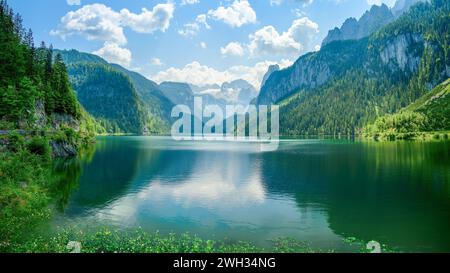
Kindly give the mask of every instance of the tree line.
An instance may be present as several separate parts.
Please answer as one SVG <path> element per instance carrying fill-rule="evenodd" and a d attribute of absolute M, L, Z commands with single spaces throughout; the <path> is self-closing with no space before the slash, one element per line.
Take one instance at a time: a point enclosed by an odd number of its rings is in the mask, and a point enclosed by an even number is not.
<path fill-rule="evenodd" d="M 80 118 L 81 110 L 70 84 L 66 67 L 60 54 L 54 54 L 52 45 L 48 46 L 43 42 L 36 48 L 31 29 L 26 30 L 23 26 L 21 16 L 13 11 L 5 0 L 0 0 L 0 96 L 0 120 L 9 122 L 30 124 L 33 119 L 35 106 L 38 101 L 43 102 L 46 114 L 59 113 L 72 115 L 76 118 Z"/>

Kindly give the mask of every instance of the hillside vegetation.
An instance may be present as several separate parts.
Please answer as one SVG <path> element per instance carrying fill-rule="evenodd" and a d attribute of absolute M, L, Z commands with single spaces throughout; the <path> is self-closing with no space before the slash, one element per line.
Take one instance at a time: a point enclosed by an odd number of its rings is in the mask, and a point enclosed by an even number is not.
<path fill-rule="evenodd" d="M 368 137 L 372 137 L 376 139 L 408 139 L 426 136 L 426 133 L 441 132 L 450 131 L 450 79 L 447 80 L 409 106 L 392 115 L 387 115 L 377 118 L 375 122 L 369 125 L 364 128 L 364 135 Z M 437 133 L 432 136 L 439 139 L 440 135 Z M 442 136 L 448 138 L 447 133 Z"/>
<path fill-rule="evenodd" d="M 172 106 L 171 102 L 163 95 L 156 84 L 137 73 L 128 70 L 116 64 L 110 64 L 98 56 L 91 54 L 79 52 L 75 50 L 59 50 L 57 51 L 68 65 L 69 78 L 77 94 L 78 98 L 87 111 L 95 117 L 105 128 L 107 133 L 158 134 L 163 134 L 169 132 L 169 119 Z"/>

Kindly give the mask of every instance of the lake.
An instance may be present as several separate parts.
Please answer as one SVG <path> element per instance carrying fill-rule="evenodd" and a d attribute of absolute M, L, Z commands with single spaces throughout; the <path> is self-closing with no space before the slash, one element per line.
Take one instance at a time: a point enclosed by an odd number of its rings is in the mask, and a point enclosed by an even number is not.
<path fill-rule="evenodd" d="M 140 227 L 146 231 L 163 233 L 191 233 L 207 239 L 238 241 L 243 240 L 265 247 L 278 238 L 292 238 L 310 243 L 313 248 L 353 251 L 343 240 L 351 236 L 365 242 L 375 240 L 399 251 L 450 252 L 450 142 L 390 142 L 384 143 L 344 140 L 282 140 L 278 150 L 273 152 L 261 152 L 258 143 L 217 142 L 176 142 L 166 137 L 99 137 L 95 146 L 79 159 L 59 161 L 55 164 L 55 177 L 61 180 L 56 205 L 58 209 L 50 224 L 53 228 L 74 226 L 84 229 L 91 229 L 101 226 L 112 226 L 125 229 Z"/>

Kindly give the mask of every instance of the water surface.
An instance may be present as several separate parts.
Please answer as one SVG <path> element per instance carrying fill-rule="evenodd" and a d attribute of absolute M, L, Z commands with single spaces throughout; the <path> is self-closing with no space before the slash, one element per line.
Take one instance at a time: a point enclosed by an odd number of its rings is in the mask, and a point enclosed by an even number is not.
<path fill-rule="evenodd" d="M 288 237 L 308 242 L 315 248 L 350 251 L 342 239 L 352 237 L 365 241 L 376 240 L 400 251 L 450 251 L 450 142 L 397 142 L 383 143 L 342 140 L 285 140 L 281 142 L 279 150 L 274 152 L 261 152 L 257 144 L 226 142 L 177 142 L 161 137 L 99 137 L 95 148 L 82 159 L 60 162 L 55 166 L 61 179 L 61 196 L 58 201 L 59 212 L 51 224 L 55 227 L 64 226 L 76 226 L 87 229 L 107 225 L 125 229 L 139 227 L 150 232 L 179 233 L 189 232 L 208 239 L 246 240 L 265 247 L 274 239 Z"/>

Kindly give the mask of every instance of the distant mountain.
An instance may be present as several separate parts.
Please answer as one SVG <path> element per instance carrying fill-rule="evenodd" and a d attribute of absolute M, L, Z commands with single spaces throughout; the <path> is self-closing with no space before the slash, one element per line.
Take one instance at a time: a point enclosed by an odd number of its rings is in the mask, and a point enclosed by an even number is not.
<path fill-rule="evenodd" d="M 365 12 L 363 16 L 358 20 L 354 18 L 350 18 L 345 21 L 341 27 L 330 30 L 327 36 L 323 41 L 322 46 L 324 46 L 334 41 L 347 40 L 355 40 L 363 38 L 368 36 L 394 20 L 395 19 L 394 15 L 389 8 L 384 4 L 380 5 L 382 6 L 373 5 L 370 10 Z"/>
<path fill-rule="evenodd" d="M 191 84 L 190 83 L 191 90 L 195 93 L 202 93 L 208 90 L 220 90 L 221 88 L 221 86 L 217 84 L 208 84 L 200 86 L 195 85 Z"/>
<path fill-rule="evenodd" d="M 450 76 L 450 58 L 448 52 L 449 36 L 448 23 L 450 19 L 450 1 L 434 0 L 430 3 L 421 3 L 414 6 L 397 19 L 366 38 L 355 40 L 336 41 L 326 45 L 318 52 L 310 53 L 300 57 L 292 66 L 273 73 L 262 88 L 257 100 L 259 104 L 276 103 L 280 105 L 280 126 L 283 134 L 297 135 L 308 134 L 355 134 L 366 124 L 387 113 L 393 113 L 413 102 Z"/>
<path fill-rule="evenodd" d="M 192 91 L 190 85 L 186 84 L 187 83 L 169 82 L 164 82 L 159 85 L 160 89 L 165 96 L 175 105 L 180 105 L 180 104 L 189 106 L 193 104 L 194 93 Z"/>
<path fill-rule="evenodd" d="M 231 104 L 240 104 L 245 106 L 249 104 L 251 100 L 255 98 L 258 93 L 254 86 L 242 79 L 238 79 L 231 82 L 226 82 L 222 84 L 221 89 L 220 98 L 225 100 Z"/>
<path fill-rule="evenodd" d="M 197 86 L 192 84 L 172 82 L 162 82 L 159 86 L 165 96 L 171 100 L 175 104 L 179 104 L 192 105 L 194 97 L 202 97 L 204 104 L 217 105 L 225 108 L 225 105 L 230 104 L 234 105 L 237 104 L 248 105 L 252 99 L 254 99 L 257 95 L 257 90 L 245 80 L 240 79 L 230 82 L 226 82 L 221 85 L 223 86 L 215 85 Z"/>
<path fill-rule="evenodd" d="M 61 54 L 65 63 L 68 64 L 70 80 L 74 87 L 82 104 L 89 113 L 93 114 L 96 118 L 100 119 L 110 132 L 139 133 L 167 133 L 169 130 L 170 118 L 170 111 L 173 104 L 164 95 L 159 88 L 157 84 L 147 79 L 138 73 L 130 71 L 116 64 L 110 64 L 103 59 L 93 54 L 79 52 L 75 50 L 56 50 L 56 52 Z M 92 77 L 102 78 L 107 80 L 100 81 Z M 96 93 L 90 94 L 86 92 L 94 92 Z M 93 73 L 91 76 L 87 73 Z"/>

